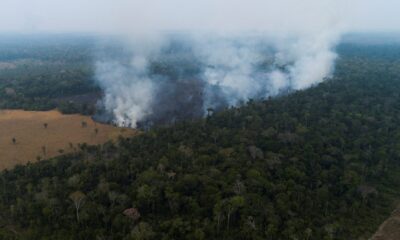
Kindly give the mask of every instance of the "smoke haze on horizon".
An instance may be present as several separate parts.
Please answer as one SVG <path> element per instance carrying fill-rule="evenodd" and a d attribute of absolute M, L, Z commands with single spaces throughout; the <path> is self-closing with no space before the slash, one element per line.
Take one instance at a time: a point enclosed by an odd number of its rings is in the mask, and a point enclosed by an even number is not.
<path fill-rule="evenodd" d="M 315 19 L 321 19 L 327 16 L 336 15 L 336 19 L 346 24 L 347 28 L 352 31 L 399 31 L 400 21 L 397 11 L 400 7 L 400 2 L 396 0 L 387 0 L 383 1 L 375 0 L 304 0 L 300 1 L 292 0 L 201 0 L 171 0 L 167 1 L 161 0 L 119 0 L 115 1 L 105 0 L 14 0 L 2 0 L 0 4 L 0 32 L 81 32 L 122 33 L 128 31 L 169 30 L 264 30 L 297 29 L 303 30 L 300 25 L 306 21 L 309 27 L 317 28 L 320 23 Z M 274 24 L 277 18 L 281 19 L 280 25 Z"/>

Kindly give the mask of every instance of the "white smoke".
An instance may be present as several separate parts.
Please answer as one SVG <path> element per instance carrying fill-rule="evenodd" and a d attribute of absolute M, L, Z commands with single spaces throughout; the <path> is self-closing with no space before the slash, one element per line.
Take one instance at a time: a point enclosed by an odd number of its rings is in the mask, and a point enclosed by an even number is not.
<path fill-rule="evenodd" d="M 136 127 L 139 122 L 161 117 L 168 122 L 184 111 L 198 112 L 199 105 L 203 114 L 208 107 L 217 108 L 223 106 L 232 106 L 252 98 L 264 98 L 292 90 L 300 90 L 321 82 L 333 73 L 336 56 L 334 49 L 340 38 L 341 32 L 332 12 L 333 0 L 327 0 L 322 4 L 312 0 L 306 0 L 304 4 L 315 8 L 310 16 L 317 18 L 310 21 L 308 13 L 289 11 L 296 16 L 290 21 L 280 16 L 272 18 L 274 25 L 270 22 L 266 22 L 267 28 L 260 27 L 264 19 L 260 18 L 256 27 L 252 26 L 253 22 L 244 25 L 237 29 L 228 24 L 218 24 L 218 27 L 209 31 L 195 30 L 202 26 L 197 24 L 193 31 L 160 33 L 150 27 L 144 31 L 127 31 L 126 35 L 133 40 L 127 42 L 131 50 L 130 61 L 116 61 L 112 59 L 103 59 L 97 63 L 97 78 L 105 91 L 104 106 L 107 112 L 112 113 L 115 124 Z M 188 75 L 186 64 L 196 64 L 193 75 Z M 299 10 L 301 4 L 293 1 L 285 0 L 283 6 L 295 5 Z M 161 65 L 161 71 L 151 72 L 156 64 Z M 245 14 L 251 14 L 251 10 L 246 9 Z M 220 31 L 225 27 L 230 31 Z M 188 88 L 197 88 L 193 92 Z M 198 117 L 198 113 L 189 115 Z M 260 30 L 251 31 L 253 27 Z M 192 80 L 195 84 L 187 83 Z M 306 20 L 301 21 L 303 15 Z M 193 105 L 192 110 L 187 107 Z"/>
<path fill-rule="evenodd" d="M 329 30 L 331 31 L 325 31 L 311 36 L 301 37 L 293 44 L 289 44 L 289 49 L 285 46 L 280 53 L 282 53 L 280 61 L 284 62 L 288 62 L 292 61 L 294 63 L 286 77 L 290 80 L 292 88 L 296 90 L 307 88 L 314 84 L 321 82 L 325 77 L 329 77 L 332 73 L 334 68 L 334 61 L 337 57 L 337 55 L 333 50 L 340 37 L 337 31 Z"/>
<path fill-rule="evenodd" d="M 255 69 L 265 58 L 259 47 L 256 43 L 252 42 L 253 38 L 249 38 L 241 39 L 237 37 L 229 36 L 219 36 L 215 37 L 201 38 L 195 41 L 196 52 L 205 66 L 203 78 L 209 88 L 212 88 L 216 86 L 220 88 L 229 105 L 236 105 L 238 101 L 247 99 L 254 96 L 264 85 L 260 80 L 260 76 L 255 76 L 256 73 Z M 206 107 L 213 106 L 212 100 L 206 96 Z"/>
<path fill-rule="evenodd" d="M 264 98 L 276 95 L 283 91 L 304 89 L 320 82 L 332 74 L 334 67 L 334 61 L 337 57 L 333 49 L 340 35 L 335 32 L 322 32 L 314 35 L 278 38 L 260 34 L 240 38 L 235 35 L 206 37 L 191 36 L 184 41 L 190 43 L 190 50 L 194 57 L 185 61 L 199 61 L 200 77 L 204 83 L 202 105 L 203 110 L 221 105 L 221 100 L 227 107 L 252 98 Z M 140 50 L 134 50 L 130 62 L 124 63 L 112 61 L 102 61 L 97 64 L 97 73 L 98 79 L 105 91 L 104 105 L 107 111 L 113 113 L 115 124 L 135 127 L 138 122 L 146 119 L 155 112 L 154 100 L 165 91 L 170 91 L 171 84 L 161 85 L 159 76 L 154 76 L 149 72 L 150 62 L 162 56 L 153 53 L 160 53 L 163 49 L 160 44 L 155 46 L 151 53 Z M 164 100 L 174 104 L 174 96 Z M 167 37 L 163 37 L 165 42 L 173 41 Z M 196 76 L 185 76 L 189 79 Z M 137 49 L 142 45 L 138 45 L 133 49 Z M 214 92 L 217 87 L 218 92 Z"/>
<path fill-rule="evenodd" d="M 125 67 L 115 62 L 101 62 L 97 63 L 98 79 L 105 92 L 104 95 L 104 107 L 113 114 L 115 123 L 120 126 L 127 126 L 136 127 L 136 123 L 151 113 L 151 105 L 155 87 L 152 81 L 146 76 L 144 63 L 146 64 L 143 59 L 134 59 L 132 63 L 133 70 L 129 67 Z M 136 61 L 140 61 L 140 63 L 134 62 Z M 113 84 L 109 84 L 111 80 Z"/>
<path fill-rule="evenodd" d="M 109 112 L 113 114 L 113 122 L 120 126 L 127 126 L 135 128 L 138 121 L 142 120 L 147 116 L 152 113 L 152 104 L 155 93 L 155 84 L 149 76 L 148 70 L 149 58 L 160 49 L 158 42 L 152 41 L 144 41 L 144 37 L 141 42 L 130 40 L 137 43 L 131 46 L 141 46 L 138 48 L 134 49 L 134 53 L 130 58 L 128 62 L 110 61 L 109 59 L 101 60 L 96 63 L 96 73 L 97 79 L 104 91 L 104 95 L 103 104 L 105 109 Z"/>

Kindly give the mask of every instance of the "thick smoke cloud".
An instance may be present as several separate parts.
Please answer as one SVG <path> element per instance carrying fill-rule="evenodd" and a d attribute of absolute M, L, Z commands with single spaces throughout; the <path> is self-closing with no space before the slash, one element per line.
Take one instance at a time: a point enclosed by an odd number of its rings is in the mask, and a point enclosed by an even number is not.
<path fill-rule="evenodd" d="M 292 14 L 284 16 L 275 13 L 267 17 L 261 16 L 262 9 L 234 0 L 229 3 L 225 1 L 215 1 L 219 3 L 225 3 L 225 9 L 231 4 L 235 5 L 232 11 L 226 11 L 227 20 L 232 19 L 232 14 L 249 16 L 250 20 L 235 21 L 239 26 L 232 25 L 221 20 L 215 20 L 215 27 L 207 20 L 205 25 L 195 23 L 192 30 L 189 24 L 162 24 L 162 29 L 152 28 L 152 23 L 145 29 L 131 29 L 124 24 L 120 28 L 125 41 L 108 48 L 102 46 L 104 53 L 98 60 L 96 67 L 97 78 L 105 93 L 103 104 L 104 112 L 101 117 L 105 116 L 119 125 L 136 127 L 175 122 L 181 120 L 201 117 L 211 108 L 215 110 L 235 105 L 249 99 L 261 99 L 309 87 L 324 80 L 332 74 L 336 57 L 334 49 L 340 37 L 342 26 L 335 19 L 337 9 L 334 1 L 313 1 L 309 0 L 299 3 L 287 0 L 275 10 L 279 13 Z M 203 13 L 216 11 L 222 14 L 217 19 L 224 17 L 221 6 L 209 5 L 200 9 Z M 301 12 L 309 7 L 310 12 Z M 283 7 L 292 7 L 289 11 Z M 261 3 L 255 0 L 250 2 Z"/>
<path fill-rule="evenodd" d="M 149 124 L 169 123 L 178 120 L 202 117 L 209 108 L 217 109 L 236 105 L 240 102 L 253 98 L 264 98 L 293 90 L 303 89 L 320 82 L 331 74 L 334 66 L 335 55 L 333 48 L 338 38 L 337 33 L 323 33 L 304 37 L 291 36 L 277 38 L 262 34 L 253 35 L 197 36 L 189 34 L 169 34 L 162 37 L 163 44 L 154 45 L 151 51 L 144 51 L 141 44 L 131 46 L 131 51 L 104 58 L 97 63 L 97 78 L 105 91 L 104 106 L 106 112 L 110 114 L 117 125 L 136 127 L 138 123 Z"/>

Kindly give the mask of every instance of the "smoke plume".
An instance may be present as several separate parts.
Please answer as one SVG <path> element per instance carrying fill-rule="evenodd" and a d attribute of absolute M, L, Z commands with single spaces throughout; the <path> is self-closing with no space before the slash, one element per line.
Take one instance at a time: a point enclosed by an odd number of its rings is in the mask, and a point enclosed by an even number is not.
<path fill-rule="evenodd" d="M 268 16 L 264 17 L 261 9 L 249 6 L 236 0 L 231 1 L 219 0 L 215 3 L 224 3 L 233 8 L 204 23 L 199 23 L 191 19 L 190 26 L 179 24 L 174 21 L 160 24 L 165 29 L 158 29 L 149 23 L 145 29 L 133 30 L 124 24 L 119 27 L 124 37 L 124 41 L 111 41 L 108 46 L 101 45 L 102 53 L 96 64 L 96 72 L 97 78 L 105 93 L 102 106 L 105 111 L 101 114 L 118 125 L 136 127 L 170 123 L 181 120 L 201 117 L 210 109 L 216 110 L 235 105 L 249 99 L 260 99 L 309 87 L 322 81 L 333 73 L 336 56 L 334 49 L 341 35 L 340 27 L 335 20 L 335 5 L 333 1 L 322 1 L 306 0 L 300 4 L 294 1 L 288 0 L 276 5 L 269 3 L 274 9 L 264 11 Z M 218 4 L 202 6 L 199 11 L 205 13 L 220 12 Z M 248 16 L 251 20 L 237 20 L 242 15 Z M 266 6 L 259 1 L 253 0 L 249 2 L 260 4 L 260 8 Z M 309 12 L 301 12 L 305 6 L 310 7 Z M 274 10 L 288 15 L 281 17 Z M 187 12 L 181 16 L 188 16 Z"/>

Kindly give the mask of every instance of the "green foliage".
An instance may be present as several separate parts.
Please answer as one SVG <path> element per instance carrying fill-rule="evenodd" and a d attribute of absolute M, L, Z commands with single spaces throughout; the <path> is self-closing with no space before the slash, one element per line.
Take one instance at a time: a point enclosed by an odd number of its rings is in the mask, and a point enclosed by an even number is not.
<path fill-rule="evenodd" d="M 0 238 L 5 239 L 266 239 L 274 240 L 301 239 L 357 239 L 370 235 L 390 211 L 392 200 L 398 196 L 399 179 L 400 135 L 400 83 L 398 62 L 382 59 L 378 60 L 352 55 L 338 61 L 336 77 L 310 89 L 264 101 L 249 101 L 246 105 L 213 114 L 199 121 L 183 122 L 169 127 L 157 128 L 132 139 L 121 138 L 117 144 L 108 143 L 102 146 L 81 146 L 81 152 L 4 171 L 0 175 Z M 133 208 L 140 212 L 140 218 L 136 221 L 124 215 L 124 210 Z M 77 211 L 77 199 L 85 199 Z"/>

